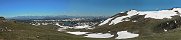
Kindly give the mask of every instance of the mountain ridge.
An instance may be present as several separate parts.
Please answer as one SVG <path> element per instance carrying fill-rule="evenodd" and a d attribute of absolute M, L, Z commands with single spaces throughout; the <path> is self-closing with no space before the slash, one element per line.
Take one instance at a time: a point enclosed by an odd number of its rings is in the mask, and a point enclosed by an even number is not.
<path fill-rule="evenodd" d="M 94 28 L 96 29 L 90 30 L 88 31 L 96 32 L 111 33 L 115 35 L 114 37 L 116 37 L 117 34 L 114 34 L 120 31 L 127 31 L 133 33 L 138 34 L 140 35 L 136 38 L 151 36 L 150 35 L 160 34 L 164 34 L 163 33 L 172 31 L 177 29 L 181 27 L 181 8 L 175 8 L 167 10 L 151 11 L 140 11 L 132 10 L 124 12 L 121 12 L 115 15 L 114 15 L 106 20 L 97 25 L 98 26 Z"/>
<path fill-rule="evenodd" d="M 112 21 L 111 19 L 117 18 L 116 17 L 122 17 L 122 16 L 125 17 L 126 16 L 126 17 L 130 17 L 135 15 L 144 15 L 145 16 L 145 18 L 155 18 L 155 19 L 171 18 L 171 16 L 180 15 L 181 12 L 181 8 L 172 8 L 171 10 L 160 10 L 160 11 L 136 11 L 136 10 L 130 10 L 125 12 L 121 12 L 111 17 L 110 17 L 110 19 L 109 18 L 107 20 L 111 20 Z M 123 18 L 122 19 L 121 18 L 118 18 L 117 20 L 123 20 Z M 101 25 L 106 24 L 103 22 L 103 24 L 99 24 L 100 27 Z M 114 23 L 118 23 L 118 21 L 114 22 Z M 113 24 L 113 23 L 111 23 L 109 25 Z M 107 22 L 106 20 L 105 22 Z M 114 21 L 114 20 L 113 20 Z M 125 20 L 126 21 L 126 20 Z"/>

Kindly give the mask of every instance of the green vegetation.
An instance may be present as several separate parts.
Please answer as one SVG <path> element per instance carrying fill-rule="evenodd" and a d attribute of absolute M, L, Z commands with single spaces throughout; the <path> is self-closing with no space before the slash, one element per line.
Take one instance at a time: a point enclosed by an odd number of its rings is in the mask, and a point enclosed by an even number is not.
<path fill-rule="evenodd" d="M 152 35 L 139 37 L 131 39 L 126 39 L 129 40 L 180 40 L 181 38 L 180 39 L 181 35 L 180 32 L 181 34 L 181 28 L 179 28 L 169 31 L 161 33 L 154 34 Z"/>
<path fill-rule="evenodd" d="M 137 33 L 140 34 L 139 37 L 130 39 L 126 39 L 129 40 L 172 40 L 170 39 L 175 40 L 180 40 L 181 34 L 180 36 L 181 31 L 180 26 L 181 28 L 181 18 L 179 16 L 175 16 L 171 19 L 156 19 L 148 18 L 144 18 L 144 16 L 140 15 L 142 16 L 137 16 L 137 15 L 130 18 L 127 19 L 131 19 L 130 21 L 126 21 L 119 23 L 115 25 L 108 25 L 108 24 L 101 26 L 97 27 L 93 30 L 88 30 L 86 31 L 97 32 L 101 32 L 108 33 L 108 31 L 112 31 L 109 33 L 115 34 L 113 35 L 117 35 L 115 33 L 119 31 L 128 31 L 133 33 Z M 135 20 L 138 22 L 131 22 Z M 169 30 L 165 32 L 164 29 Z"/>
<path fill-rule="evenodd" d="M 137 33 L 140 34 L 139 37 L 128 39 L 124 39 L 127 40 L 180 40 L 181 34 L 180 35 L 181 31 L 181 18 L 177 16 L 173 16 L 175 17 L 171 19 L 161 19 L 157 20 L 159 19 L 146 18 L 146 19 L 141 16 L 134 16 L 133 18 L 127 18 L 132 20 L 130 21 L 126 21 L 119 23 L 115 25 L 108 25 L 108 24 L 101 26 L 99 26 L 92 30 L 91 28 L 91 30 L 83 29 L 76 29 L 78 30 L 72 29 L 66 29 L 69 31 L 80 31 L 93 32 L 106 33 L 110 33 L 115 35 L 114 37 L 110 38 L 103 39 L 87 38 L 82 36 L 78 36 L 70 34 L 64 33 L 66 32 L 60 32 L 56 30 L 59 28 L 59 27 L 52 25 L 33 26 L 29 24 L 25 23 L 16 22 L 14 21 L 0 20 L 0 40 L 115 40 L 114 38 L 119 35 L 115 34 L 119 31 L 128 31 L 133 33 Z M 164 33 L 164 29 L 169 30 L 165 32 Z M 138 21 L 136 22 L 131 22 L 135 20 L 136 20 Z M 176 21 L 177 23 L 174 22 Z M 110 31 L 112 32 L 107 32 Z M 170 24 L 167 24 L 168 23 Z"/>
<path fill-rule="evenodd" d="M 25 23 L 21 23 L 17 22 L 18 23 L 8 22 L 4 22 L 0 24 L 0 30 L 1 28 L 0 33 L 0 40 L 114 40 L 112 39 L 94 39 L 86 38 L 82 36 L 77 36 L 65 33 L 66 32 L 61 32 L 57 31 L 57 29 L 58 27 L 50 25 L 48 26 L 33 26 Z"/>

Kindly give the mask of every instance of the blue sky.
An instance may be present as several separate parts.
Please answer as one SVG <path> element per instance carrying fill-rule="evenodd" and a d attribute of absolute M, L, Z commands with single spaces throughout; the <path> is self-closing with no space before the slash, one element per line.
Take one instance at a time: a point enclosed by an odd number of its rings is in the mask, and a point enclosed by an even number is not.
<path fill-rule="evenodd" d="M 181 0 L 0 0 L 0 16 L 10 17 L 17 16 L 48 16 L 46 15 L 51 16 L 63 15 L 78 16 L 110 16 L 122 11 L 126 11 L 131 9 L 142 10 L 154 10 L 169 9 L 175 7 L 181 7 Z"/>

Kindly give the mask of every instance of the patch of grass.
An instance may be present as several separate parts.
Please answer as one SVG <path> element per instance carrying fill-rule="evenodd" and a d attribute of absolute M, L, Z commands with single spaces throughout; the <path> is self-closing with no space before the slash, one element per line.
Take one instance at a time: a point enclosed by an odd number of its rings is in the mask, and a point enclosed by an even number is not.
<path fill-rule="evenodd" d="M 113 39 L 98 39 L 86 38 L 82 36 L 77 36 L 69 34 L 62 32 L 57 31 L 56 27 L 57 29 L 58 27 L 50 25 L 48 26 L 34 26 L 24 23 L 2 23 L 4 24 L 0 24 L 1 25 L 0 28 L 5 29 L 12 30 L 10 31 L 0 31 L 0 39 L 5 40 L 115 40 Z"/>

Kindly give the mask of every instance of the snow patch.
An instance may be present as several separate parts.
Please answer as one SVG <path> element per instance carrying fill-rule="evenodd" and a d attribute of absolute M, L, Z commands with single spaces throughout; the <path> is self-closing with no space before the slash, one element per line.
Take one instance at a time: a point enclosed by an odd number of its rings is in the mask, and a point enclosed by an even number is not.
<path fill-rule="evenodd" d="M 165 32 L 169 30 L 164 29 Z"/>
<path fill-rule="evenodd" d="M 103 25 L 107 23 L 112 19 L 114 18 L 108 18 L 108 19 L 104 21 L 104 22 L 99 24 L 98 26 L 99 26 Z"/>
<path fill-rule="evenodd" d="M 169 24 L 168 21 L 167 24 Z"/>
<path fill-rule="evenodd" d="M 38 26 L 42 24 L 39 23 L 35 23 L 31 25 Z"/>
<path fill-rule="evenodd" d="M 117 32 L 118 35 L 119 36 L 114 39 L 125 39 L 137 37 L 139 36 L 139 34 L 135 34 L 125 31 L 119 31 L 121 32 Z"/>
<path fill-rule="evenodd" d="M 138 22 L 136 21 L 131 21 L 134 22 Z"/>
<path fill-rule="evenodd" d="M 42 23 L 42 25 L 48 25 L 50 23 Z"/>
<path fill-rule="evenodd" d="M 92 27 L 88 25 L 75 26 L 74 27 L 66 26 L 59 25 L 59 23 L 54 24 L 65 29 L 71 28 L 76 29 L 85 29 L 83 28 L 90 29 L 94 29 L 89 27 Z"/>
<path fill-rule="evenodd" d="M 62 26 L 58 24 L 60 23 L 56 23 L 55 25 L 60 26 Z"/>
<path fill-rule="evenodd" d="M 144 19 L 145 18 L 149 18 L 160 19 L 168 18 L 169 19 L 173 18 L 170 16 L 180 15 L 181 17 L 180 12 L 181 14 L 181 8 L 175 8 L 172 10 L 167 10 L 153 11 L 140 11 L 132 10 L 127 13 L 129 15 L 118 17 L 111 21 L 111 23 L 109 23 L 109 25 L 113 25 L 114 23 L 114 25 L 121 22 L 126 21 L 130 21 L 128 20 L 122 20 L 125 18 L 130 18 L 131 16 L 138 15 L 145 15 Z M 179 14 L 176 12 L 174 11 L 178 11 L 179 13 Z M 107 22 L 109 21 L 104 21 Z"/>
<path fill-rule="evenodd" d="M 176 23 L 177 23 L 177 21 L 173 21 Z"/>
<path fill-rule="evenodd" d="M 81 29 L 85 28 L 89 28 L 92 27 L 88 25 L 85 25 L 81 26 L 75 26 L 74 29 Z"/>
<path fill-rule="evenodd" d="M 83 37 L 94 38 L 110 38 L 114 36 L 114 35 L 109 34 L 111 33 L 104 33 L 106 34 L 100 33 L 95 33 L 91 34 L 85 34 L 88 35 Z"/>
<path fill-rule="evenodd" d="M 134 15 L 138 14 L 136 10 L 132 10 L 127 13 L 129 15 L 125 16 L 117 17 L 116 19 L 112 20 L 110 24 L 108 25 L 116 24 L 120 22 L 123 22 L 123 19 L 129 17 L 133 16 Z"/>
<path fill-rule="evenodd" d="M 88 32 L 68 32 L 66 33 L 77 35 L 83 35 L 87 33 L 90 33 Z"/>
<path fill-rule="evenodd" d="M 112 31 L 107 31 L 110 32 Z"/>
<path fill-rule="evenodd" d="M 177 12 L 181 13 L 181 8 L 174 8 L 171 10 L 175 11 L 179 11 Z"/>
<path fill-rule="evenodd" d="M 66 31 L 65 28 L 58 28 L 58 31 Z"/>
<path fill-rule="evenodd" d="M 141 13 L 139 15 L 147 14 L 145 16 L 145 18 L 151 18 L 158 19 L 169 18 L 173 18 L 170 16 L 174 16 L 179 14 L 176 14 L 176 12 L 172 10 L 162 10 L 160 11 L 144 11 L 143 12 L 141 11 L 137 13 Z"/>

